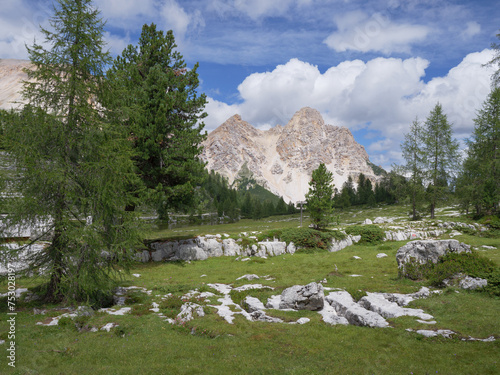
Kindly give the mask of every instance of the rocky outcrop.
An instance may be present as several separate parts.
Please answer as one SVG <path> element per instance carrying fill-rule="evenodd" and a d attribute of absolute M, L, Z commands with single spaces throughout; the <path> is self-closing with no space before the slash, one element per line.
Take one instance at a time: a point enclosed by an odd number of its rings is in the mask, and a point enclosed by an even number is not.
<path fill-rule="evenodd" d="M 345 291 L 331 292 L 325 299 L 336 311 L 338 315 L 345 317 L 350 324 L 360 326 L 376 327 L 381 328 L 388 327 L 389 323 L 378 313 L 366 309 L 355 301 L 349 293 Z"/>
<path fill-rule="evenodd" d="M 437 263 L 438 259 L 450 252 L 457 253 L 467 253 L 471 252 L 470 246 L 455 240 L 452 239 L 448 240 L 419 240 L 410 242 L 398 249 L 396 256 L 398 267 L 404 269 L 404 265 L 413 261 L 423 264 L 429 262 Z"/>
<path fill-rule="evenodd" d="M 295 202 L 303 200 L 308 189 L 312 171 L 322 163 L 333 173 L 335 186 L 340 188 L 350 175 L 356 183 L 358 175 L 362 173 L 374 182 L 377 178 L 369 164 L 369 158 L 364 148 L 356 142 L 348 129 L 325 124 L 320 112 L 307 107 L 297 111 L 286 126 L 278 126 L 266 131 L 258 130 L 237 115 L 233 116 L 211 133 L 203 144 L 204 148 L 202 158 L 207 164 L 207 169 L 215 171 L 228 178 L 230 185 L 240 177 L 251 177 L 258 183 L 289 201 Z"/>
<path fill-rule="evenodd" d="M 286 289 L 282 292 L 281 299 L 279 306 L 280 309 L 309 310 L 314 311 L 322 309 L 324 304 L 324 294 L 323 285 L 313 282 L 304 286 L 296 285 Z"/>
<path fill-rule="evenodd" d="M 454 286 L 458 287 L 462 289 L 471 290 L 479 289 L 487 286 L 489 282 L 485 279 L 479 278 L 475 278 L 462 273 L 459 273 L 450 278 L 443 281 L 443 284 L 447 286 Z"/>
<path fill-rule="evenodd" d="M 143 262 L 156 261 L 154 262 L 185 260 L 183 261 L 205 260 L 210 257 L 231 256 L 242 256 L 247 257 L 252 256 L 264 258 L 286 254 L 294 254 L 297 249 L 293 242 L 288 243 L 281 241 L 263 241 L 247 246 L 243 246 L 237 241 L 231 238 L 218 238 L 221 236 L 205 235 L 191 239 L 175 241 L 156 241 L 152 242 L 148 245 L 149 249 L 137 254 L 137 260 Z M 360 236 L 348 236 L 343 240 L 333 240 L 329 249 L 330 252 L 338 251 L 360 240 Z"/>

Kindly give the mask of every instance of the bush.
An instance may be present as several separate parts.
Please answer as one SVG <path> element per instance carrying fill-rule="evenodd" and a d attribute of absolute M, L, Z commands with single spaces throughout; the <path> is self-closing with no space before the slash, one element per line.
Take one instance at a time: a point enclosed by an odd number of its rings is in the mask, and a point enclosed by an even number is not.
<path fill-rule="evenodd" d="M 437 287 L 442 287 L 444 279 L 448 279 L 457 274 L 461 273 L 473 277 L 482 278 L 488 280 L 488 285 L 482 290 L 493 296 L 500 296 L 500 268 L 492 261 L 482 256 L 475 252 L 470 253 L 450 253 L 440 258 L 436 264 L 429 262 L 422 265 L 413 259 L 409 262 L 405 264 L 404 271 L 399 270 L 399 277 L 406 278 L 413 280 L 427 280 L 430 285 Z"/>
<path fill-rule="evenodd" d="M 481 256 L 474 252 L 472 253 L 450 253 L 440 258 L 437 264 L 435 264 L 429 272 L 427 277 L 431 285 L 436 286 L 442 286 L 444 280 L 449 278 L 456 274 L 461 273 L 466 274 L 472 277 L 476 277 L 487 278 L 489 274 L 493 273 L 497 268 L 495 264 L 490 260 Z"/>
<path fill-rule="evenodd" d="M 418 262 L 415 258 L 411 258 L 409 262 L 405 263 L 404 268 L 400 268 L 397 275 L 401 278 L 406 278 L 412 280 L 419 281 L 428 278 L 429 272 L 435 265 L 431 262 L 422 264 Z"/>
<path fill-rule="evenodd" d="M 358 244 L 374 245 L 382 243 L 385 237 L 385 233 L 379 226 L 375 225 L 358 225 L 354 226 L 346 228 L 346 233 L 352 235 L 359 235 L 362 237 Z"/>
<path fill-rule="evenodd" d="M 346 237 L 342 232 L 333 230 L 324 230 L 322 231 L 310 228 L 288 228 L 281 230 L 270 230 L 261 234 L 258 239 L 261 241 L 268 239 L 278 238 L 288 244 L 292 242 L 298 247 L 304 249 L 317 249 L 328 250 L 333 239 L 341 240 Z"/>

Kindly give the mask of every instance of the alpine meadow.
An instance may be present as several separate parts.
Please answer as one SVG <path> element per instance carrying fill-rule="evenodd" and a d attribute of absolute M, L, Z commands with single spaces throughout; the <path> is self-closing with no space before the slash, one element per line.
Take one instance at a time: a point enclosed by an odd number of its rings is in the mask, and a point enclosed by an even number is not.
<path fill-rule="evenodd" d="M 500 51 L 497 7 L 481 2 L 408 3 L 389 1 L 337 3 L 291 0 L 277 2 L 243 1 L 150 0 L 121 2 L 98 0 L 10 1 L 2 9 L 0 33 L 0 327 L 0 374 L 499 374 L 500 344 Z"/>

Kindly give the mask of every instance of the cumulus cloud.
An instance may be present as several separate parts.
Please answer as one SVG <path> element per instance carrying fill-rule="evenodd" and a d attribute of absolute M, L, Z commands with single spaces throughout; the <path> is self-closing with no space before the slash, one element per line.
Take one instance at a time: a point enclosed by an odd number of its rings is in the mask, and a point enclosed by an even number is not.
<path fill-rule="evenodd" d="M 336 18 L 334 21 L 337 27 L 337 31 L 328 36 L 324 41 L 327 46 L 338 52 L 352 51 L 367 52 L 381 52 L 388 55 L 394 52 L 398 52 L 409 53 L 411 49 L 411 44 L 425 40 L 430 31 L 429 27 L 421 25 L 415 25 L 404 23 L 394 23 L 387 15 L 380 13 L 376 13 L 371 16 L 361 11 L 354 11 Z"/>
<path fill-rule="evenodd" d="M 161 8 L 160 13 L 166 29 L 172 29 L 175 35 L 181 39 L 183 39 L 188 31 L 188 27 L 195 29 L 204 25 L 203 18 L 199 10 L 189 13 L 175 0 L 167 0 Z"/>
<path fill-rule="evenodd" d="M 480 52 L 467 55 L 462 62 L 448 72 L 447 76 L 434 78 L 426 83 L 423 78 L 430 62 L 421 58 L 398 59 L 394 58 L 376 58 L 367 62 L 358 60 L 342 62 L 322 73 L 316 66 L 297 59 L 293 59 L 269 72 L 255 73 L 249 76 L 239 85 L 240 103 L 229 105 L 212 100 L 207 107 L 207 130 L 211 130 L 236 113 L 253 125 L 263 127 L 286 123 L 296 111 L 305 106 L 310 106 L 320 111 L 327 123 L 346 126 L 353 130 L 362 129 L 379 135 L 380 139 L 370 145 L 368 150 L 377 162 L 390 164 L 399 154 L 399 144 L 416 115 L 423 121 L 437 102 L 441 103 L 459 137 L 468 135 L 474 127 L 473 119 L 489 92 L 489 78 L 493 70 L 482 66 L 493 57 L 491 49 Z"/>

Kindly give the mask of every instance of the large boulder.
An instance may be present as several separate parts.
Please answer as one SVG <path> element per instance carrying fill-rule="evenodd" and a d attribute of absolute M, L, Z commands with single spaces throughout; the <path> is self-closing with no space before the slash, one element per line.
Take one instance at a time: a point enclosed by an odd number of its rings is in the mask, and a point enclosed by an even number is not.
<path fill-rule="evenodd" d="M 412 262 L 416 262 L 423 264 L 430 262 L 436 263 L 440 257 L 450 253 L 470 253 L 471 251 L 470 246 L 453 239 L 448 240 L 418 240 L 409 242 L 397 250 L 396 258 L 399 268 L 404 268 L 405 264 Z"/>
<path fill-rule="evenodd" d="M 383 294 L 379 293 L 367 293 L 367 296 L 362 297 L 358 304 L 363 307 L 377 313 L 386 318 L 395 318 L 403 316 L 412 316 L 417 317 L 424 320 L 429 320 L 433 318 L 431 315 L 424 313 L 424 311 L 420 309 L 416 309 L 401 307 L 395 302 L 392 302 L 384 298 Z"/>
<path fill-rule="evenodd" d="M 282 292 L 281 299 L 279 306 L 280 309 L 309 310 L 314 311 L 323 309 L 324 303 L 324 291 L 323 289 L 323 285 L 313 282 L 304 286 L 300 285 L 296 285 L 286 289 Z"/>
<path fill-rule="evenodd" d="M 359 326 L 363 326 L 383 328 L 389 326 L 389 324 L 380 314 L 366 309 L 354 301 L 351 295 L 345 291 L 339 291 L 337 292 L 331 292 L 325 299 L 335 310 L 339 316 L 345 317 L 350 324 Z"/>

